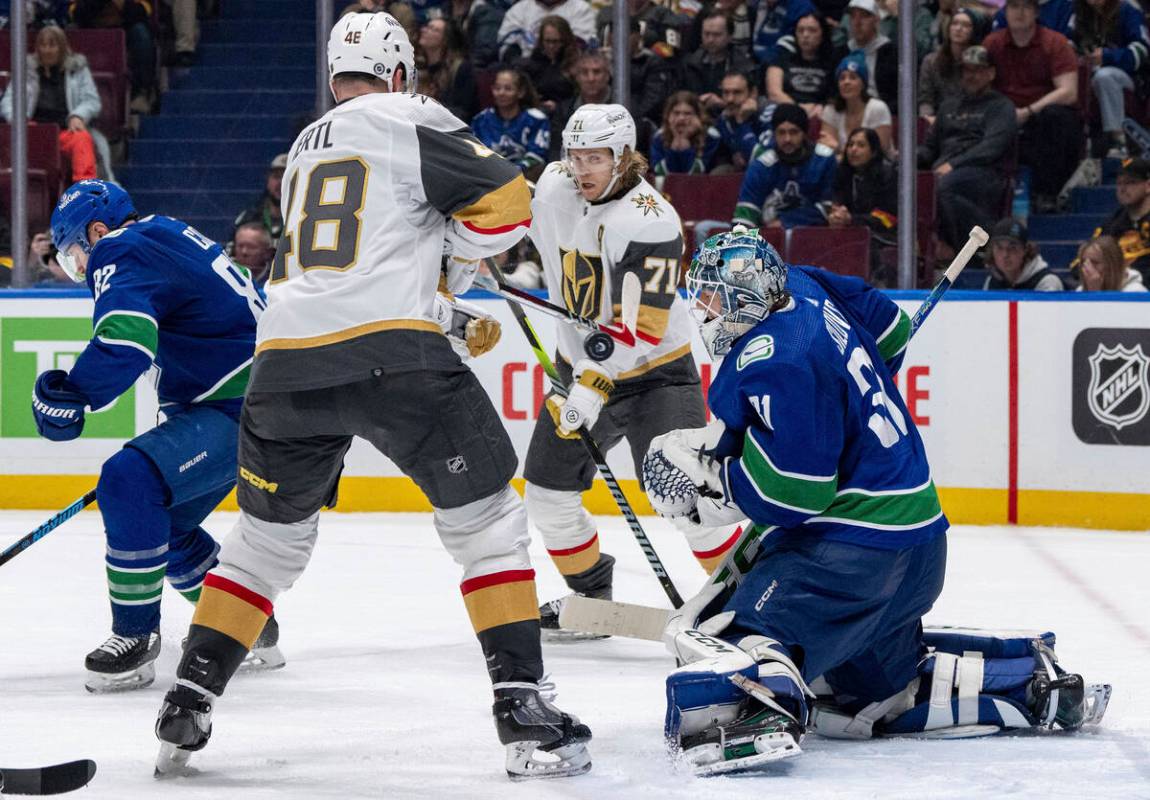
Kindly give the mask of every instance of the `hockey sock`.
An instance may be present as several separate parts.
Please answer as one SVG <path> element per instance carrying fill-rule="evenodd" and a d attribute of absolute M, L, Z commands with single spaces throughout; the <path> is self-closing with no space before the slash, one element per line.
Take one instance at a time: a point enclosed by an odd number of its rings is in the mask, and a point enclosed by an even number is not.
<path fill-rule="evenodd" d="M 191 681 L 216 694 L 222 694 L 226 685 L 258 638 L 273 610 L 272 601 L 233 581 L 210 573 L 204 580 L 201 594 L 189 633 L 186 649 L 177 671 L 177 677 Z"/>
<path fill-rule="evenodd" d="M 610 599 L 612 586 L 614 557 L 608 554 L 601 554 L 592 567 L 576 574 L 565 574 L 564 578 L 569 588 L 578 593 L 602 599 Z"/>
<path fill-rule="evenodd" d="M 170 550 L 170 558 L 167 571 L 168 582 L 186 599 L 194 604 L 199 600 L 205 575 L 218 563 L 219 544 L 202 528 L 196 525 L 191 531 L 172 531 Z"/>
<path fill-rule="evenodd" d="M 593 568 L 600 561 L 600 552 L 598 534 L 594 533 L 589 540 L 570 548 L 548 549 L 548 553 L 559 572 L 567 579 L 569 586 L 572 578 Z"/>
<path fill-rule="evenodd" d="M 533 569 L 509 570 L 464 580 L 460 588 L 474 629 L 487 660 L 488 670 L 493 682 L 523 681 L 536 682 L 543 676 L 538 604 Z"/>

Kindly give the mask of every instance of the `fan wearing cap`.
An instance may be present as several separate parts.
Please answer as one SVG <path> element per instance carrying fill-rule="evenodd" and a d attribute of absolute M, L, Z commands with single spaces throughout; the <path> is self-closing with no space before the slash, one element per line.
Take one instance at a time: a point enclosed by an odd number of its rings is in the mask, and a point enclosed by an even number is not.
<path fill-rule="evenodd" d="M 883 154 L 891 151 L 891 132 L 892 120 L 889 107 L 880 99 L 870 96 L 867 88 L 868 74 L 865 57 L 861 51 L 857 51 L 842 59 L 836 70 L 836 90 L 831 103 L 823 107 L 820 140 L 835 151 L 837 156 L 841 158 L 850 131 L 860 127 L 871 129 L 877 133 Z"/>
<path fill-rule="evenodd" d="M 236 230 L 246 223 L 259 223 L 266 229 L 274 244 L 279 238 L 283 229 L 283 219 L 281 214 L 282 184 L 284 172 L 287 165 L 288 153 L 281 153 L 272 160 L 267 171 L 264 190 L 261 196 L 234 219 L 233 226 Z"/>
<path fill-rule="evenodd" d="M 866 59 L 868 82 L 867 88 L 870 96 L 882 99 L 888 106 L 892 114 L 897 114 L 898 104 L 898 62 L 897 45 L 879 31 L 880 13 L 876 0 L 851 0 L 847 7 L 849 40 L 835 50 L 836 63 L 851 53 L 861 51 Z"/>
<path fill-rule="evenodd" d="M 1123 163 L 1116 181 L 1116 193 L 1119 206 L 1110 218 L 1094 231 L 1093 237 L 1108 236 L 1115 238 L 1121 247 L 1126 265 L 1140 272 L 1146 285 L 1150 285 L 1150 159 L 1134 158 Z"/>
<path fill-rule="evenodd" d="M 990 249 L 989 274 L 982 288 L 990 290 L 1011 290 L 1062 291 L 1065 287 L 1061 279 L 1040 255 L 1036 245 L 1029 242 L 1026 227 L 1017 220 L 1005 217 L 993 226 L 989 245 Z"/>
<path fill-rule="evenodd" d="M 831 201 L 837 163 L 832 149 L 822 144 L 813 144 L 808 137 L 808 116 L 799 105 L 781 104 L 776 107 L 771 118 L 773 136 L 769 146 L 758 149 L 744 177 L 734 215 L 734 222 L 752 227 L 763 225 L 788 228 L 803 225 L 825 225 Z"/>
<path fill-rule="evenodd" d="M 946 247 L 957 251 L 965 241 L 970 230 L 976 224 L 986 229 L 994 223 L 994 214 L 1003 192 L 1002 166 L 1014 143 L 1016 132 L 1014 107 L 1006 97 L 992 89 L 996 69 L 986 49 L 980 46 L 970 46 L 962 54 L 962 93 L 944 98 L 934 125 L 918 148 L 917 156 L 919 169 L 932 169 L 936 175 L 939 216 L 939 238 Z"/>
<path fill-rule="evenodd" d="M 336 106 L 301 132 L 289 151 L 284 178 L 283 233 L 266 286 L 269 307 L 261 315 L 238 438 L 239 519 L 220 550 L 220 563 L 206 578 L 174 684 L 165 697 L 155 728 L 161 746 L 155 769 L 163 774 L 180 773 L 192 753 L 208 745 L 213 710 L 278 597 L 304 573 L 317 540 L 320 508 L 334 506 L 345 455 L 358 435 L 396 464 L 428 496 L 440 540 L 462 570 L 461 593 L 492 684 L 496 733 L 505 750 L 505 769 L 512 779 L 567 776 L 590 770 L 590 730 L 539 693 L 543 672 L 538 608 L 524 504 L 509 482 L 517 467 L 516 453 L 490 398 L 451 341 L 464 342 L 471 356 L 489 350 L 499 339 L 497 322 L 437 298 L 439 284 L 459 293 L 469 288 L 479 259 L 504 251 L 522 239 L 530 222 L 530 192 L 520 169 L 483 146 L 462 122 L 438 102 L 410 91 L 415 82 L 415 53 L 401 24 L 387 13 L 351 13 L 338 20 L 328 38 L 327 59 Z"/>
<path fill-rule="evenodd" d="M 692 323 L 678 291 L 683 245 L 680 219 L 672 206 L 644 178 L 648 162 L 635 150 L 636 132 L 633 119 L 623 106 L 611 104 L 581 106 L 567 123 L 562 135 L 564 160 L 549 164 L 538 182 L 532 205 L 531 237 L 541 255 L 546 287 L 553 302 L 581 315 L 610 323 L 620 311 L 623 279 L 627 272 L 636 275 L 642 288 L 634 347 L 618 346 L 608 359 L 594 362 L 585 355 L 581 333 L 566 324 L 558 326 L 558 369 L 571 390 L 566 400 L 551 395 L 539 415 L 525 461 L 527 510 L 570 590 L 591 596 L 611 598 L 614 557 L 600 551 L 595 520 L 582 507 L 582 493 L 590 489 L 596 470 L 576 432 L 585 424 L 605 452 L 626 438 L 638 473 L 648 444 L 656 436 L 678 427 L 696 427 L 705 424 L 704 400 L 690 346 Z M 706 566 L 725 550 L 731 531 L 703 535 L 689 543 Z M 554 638 L 577 638 L 558 629 L 558 603 L 549 603 L 541 610 L 544 632 Z"/>

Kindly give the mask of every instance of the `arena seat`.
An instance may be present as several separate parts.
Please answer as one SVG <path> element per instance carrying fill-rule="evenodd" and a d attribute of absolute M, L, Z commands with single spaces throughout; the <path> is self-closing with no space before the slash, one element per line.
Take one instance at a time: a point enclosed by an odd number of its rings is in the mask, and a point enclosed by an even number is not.
<path fill-rule="evenodd" d="M 868 281 L 870 274 L 870 230 L 860 225 L 840 228 L 820 227 L 798 227 L 791 229 L 787 251 L 787 262 L 797 264 L 813 264 L 839 274 L 856 276 Z"/>
<path fill-rule="evenodd" d="M 743 179 L 743 173 L 732 173 L 716 175 L 692 175 L 673 173 L 666 176 L 662 188 L 663 194 L 675 208 L 684 222 L 696 222 L 702 220 L 713 220 L 728 221 L 732 218 Z"/>

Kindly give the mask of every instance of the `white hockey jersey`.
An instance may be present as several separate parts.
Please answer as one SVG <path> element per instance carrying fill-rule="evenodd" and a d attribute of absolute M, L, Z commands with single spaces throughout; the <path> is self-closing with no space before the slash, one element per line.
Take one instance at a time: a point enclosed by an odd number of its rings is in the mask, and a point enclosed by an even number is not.
<path fill-rule="evenodd" d="M 381 367 L 387 371 L 459 367 L 435 319 L 433 305 L 445 249 L 462 258 L 476 259 L 507 250 L 524 235 L 530 220 L 530 190 L 518 169 L 479 143 L 462 122 L 437 102 L 420 94 L 366 94 L 341 103 L 303 131 L 292 146 L 284 177 L 282 207 L 284 230 L 266 287 L 269 308 L 260 318 L 250 391 L 283 391 L 319 388 L 365 379 Z"/>
<path fill-rule="evenodd" d="M 599 203 L 586 202 L 578 192 L 574 181 L 561 162 L 550 163 L 539 180 L 532 203 L 532 221 L 529 233 L 541 255 L 550 300 L 581 315 L 605 322 L 619 321 L 622 274 L 634 271 L 642 287 L 636 347 L 618 346 L 606 363 L 617 383 L 645 375 L 655 368 L 689 355 L 691 324 L 685 301 L 677 294 L 683 247 L 681 222 L 674 208 L 645 180 L 615 199 Z M 583 347 L 584 333 L 565 323 L 559 325 L 559 354 L 571 364 L 585 357 Z"/>

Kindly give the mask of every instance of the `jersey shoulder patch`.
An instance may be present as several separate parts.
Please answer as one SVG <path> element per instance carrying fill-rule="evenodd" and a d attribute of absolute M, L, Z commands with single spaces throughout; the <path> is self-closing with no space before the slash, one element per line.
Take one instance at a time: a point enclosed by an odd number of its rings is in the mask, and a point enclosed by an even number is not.
<path fill-rule="evenodd" d="M 741 372 L 747 367 L 754 363 L 764 361 L 771 358 L 775 351 L 775 340 L 771 334 L 760 334 L 752 337 L 750 341 L 742 348 L 737 357 L 736 369 Z"/>
<path fill-rule="evenodd" d="M 527 114 L 531 117 L 538 120 L 546 120 L 549 118 L 541 110 L 534 108 L 527 109 Z"/>
<path fill-rule="evenodd" d="M 766 148 L 757 159 L 757 161 L 767 168 L 774 166 L 778 161 L 778 157 L 776 151 L 772 148 Z M 818 145 L 816 148 L 821 146 L 823 145 Z"/>
<path fill-rule="evenodd" d="M 817 143 L 814 149 L 814 154 L 826 158 L 833 158 L 836 152 L 830 147 L 821 143 Z"/>

